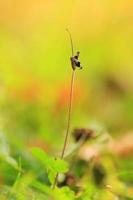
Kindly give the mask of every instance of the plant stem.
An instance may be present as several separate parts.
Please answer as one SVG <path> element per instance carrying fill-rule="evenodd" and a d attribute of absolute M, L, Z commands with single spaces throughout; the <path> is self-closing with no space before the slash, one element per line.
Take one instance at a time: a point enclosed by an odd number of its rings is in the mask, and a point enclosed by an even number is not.
<path fill-rule="evenodd" d="M 61 155 L 61 159 L 65 158 L 64 157 L 65 152 L 67 144 L 68 137 L 70 128 L 71 120 L 72 106 L 73 93 L 74 85 L 74 79 L 75 71 L 74 69 L 72 73 L 71 86 L 70 93 L 69 106 L 68 117 L 67 128 L 65 138 L 63 147 Z"/>
<path fill-rule="evenodd" d="M 67 144 L 69 133 L 71 122 L 72 105 L 73 96 L 74 84 L 75 70 L 72 70 L 72 74 L 70 88 L 70 96 L 69 101 L 68 116 L 67 127 L 65 137 L 63 146 L 61 154 L 60 159 L 63 159 L 64 157 L 65 152 L 67 145 Z M 54 189 L 57 183 L 59 173 L 57 173 L 55 179 L 53 186 L 53 190 Z"/>

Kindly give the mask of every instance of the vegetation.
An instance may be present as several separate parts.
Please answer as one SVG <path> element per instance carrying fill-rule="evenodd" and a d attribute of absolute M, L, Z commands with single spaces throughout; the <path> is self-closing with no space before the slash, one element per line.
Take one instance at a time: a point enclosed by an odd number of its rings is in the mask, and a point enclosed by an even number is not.
<path fill-rule="evenodd" d="M 0 41 L 1 45 L 0 52 L 0 162 L 0 200 L 133 200 L 133 89 L 133 80 L 132 55 L 133 49 L 132 40 L 132 1 L 129 0 L 125 1 L 63 1 L 59 0 L 51 1 L 20 1 L 14 0 L 10 1 L 0 0 Z M 67 39 L 70 35 L 70 41 Z M 75 50 L 80 50 L 80 56 L 78 51 Z"/>

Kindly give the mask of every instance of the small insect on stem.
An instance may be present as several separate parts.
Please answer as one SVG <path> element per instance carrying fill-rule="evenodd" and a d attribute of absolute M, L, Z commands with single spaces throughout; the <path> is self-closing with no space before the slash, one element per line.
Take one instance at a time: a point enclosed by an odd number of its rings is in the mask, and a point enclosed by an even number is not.
<path fill-rule="evenodd" d="M 73 71 L 72 69 L 72 74 L 70 86 L 70 95 L 69 100 L 68 115 L 67 127 L 65 136 L 64 141 L 64 142 L 61 154 L 60 159 L 63 159 L 64 157 L 65 152 L 67 145 L 67 144 L 69 133 L 71 121 L 72 106 L 73 92 L 74 88 L 74 84 L 75 70 L 77 66 L 78 68 L 82 69 L 82 67 L 79 60 L 78 60 L 80 52 L 78 50 L 77 52 L 74 56 L 74 51 L 72 37 L 70 32 L 67 28 L 66 30 L 68 32 L 70 39 L 71 44 L 72 56 L 70 58 L 71 64 Z M 57 172 L 54 183 L 52 188 L 54 189 L 57 183 L 58 179 L 59 172 L 58 174 Z"/>
<path fill-rule="evenodd" d="M 72 56 L 70 57 L 72 69 L 75 70 L 77 66 L 78 67 L 81 69 L 82 69 L 82 67 L 80 61 L 78 60 L 80 53 L 78 50 L 77 52 L 74 56 L 74 51 L 72 39 L 70 31 L 67 29 L 65 30 L 68 32 L 70 39 L 72 52 Z"/>

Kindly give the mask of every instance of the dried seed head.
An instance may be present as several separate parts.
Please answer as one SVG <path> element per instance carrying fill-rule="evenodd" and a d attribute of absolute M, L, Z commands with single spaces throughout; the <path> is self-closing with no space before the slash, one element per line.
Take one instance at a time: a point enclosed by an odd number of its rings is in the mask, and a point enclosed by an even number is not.
<path fill-rule="evenodd" d="M 74 129 L 73 133 L 72 133 L 75 140 L 77 143 L 80 139 L 89 140 L 87 139 L 93 138 L 94 134 L 94 131 L 90 129 L 81 128 L 78 128 Z"/>
<path fill-rule="evenodd" d="M 72 37 L 70 32 L 67 28 L 66 31 L 68 32 L 70 39 L 71 45 L 72 55 L 70 59 L 71 61 L 71 65 L 73 70 L 77 69 L 75 68 L 77 67 L 81 69 L 82 69 L 82 67 L 80 61 L 78 60 L 80 52 L 78 50 L 77 52 L 74 56 L 74 51 Z"/>
<path fill-rule="evenodd" d="M 66 186 L 74 186 L 76 183 L 76 179 L 73 174 L 69 173 L 66 173 L 64 178 L 63 182 L 62 182 L 58 184 L 59 187 Z"/>
<path fill-rule="evenodd" d="M 78 59 L 80 54 L 80 52 L 78 50 L 75 56 L 74 55 L 75 59 Z"/>
<path fill-rule="evenodd" d="M 78 51 L 75 56 L 73 56 L 69 59 L 71 59 L 71 65 L 73 70 L 77 69 L 75 68 L 77 67 L 81 69 L 82 69 L 82 67 L 80 61 L 78 60 L 80 52 Z"/>

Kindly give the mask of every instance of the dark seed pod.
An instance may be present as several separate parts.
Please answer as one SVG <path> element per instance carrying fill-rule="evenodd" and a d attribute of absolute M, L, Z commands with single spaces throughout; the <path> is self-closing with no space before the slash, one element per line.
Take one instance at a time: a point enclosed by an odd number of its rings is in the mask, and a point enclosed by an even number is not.
<path fill-rule="evenodd" d="M 76 54 L 74 57 L 76 59 L 78 59 L 80 54 L 80 52 L 78 50 Z"/>
<path fill-rule="evenodd" d="M 67 173 L 66 175 L 65 173 L 65 177 L 63 181 L 64 182 L 59 183 L 58 185 L 59 187 L 68 186 L 74 186 L 76 182 L 76 180 L 74 176 L 75 175 L 70 174 L 72 173 Z"/>
<path fill-rule="evenodd" d="M 80 61 L 78 60 L 80 52 L 78 51 L 75 56 L 73 56 L 69 59 L 71 59 L 71 64 L 74 71 L 76 68 L 77 67 L 79 67 L 81 70 L 82 68 Z"/>
<path fill-rule="evenodd" d="M 80 64 L 80 60 L 79 62 L 76 58 L 75 60 L 75 63 L 77 67 L 81 67 Z"/>
<path fill-rule="evenodd" d="M 90 129 L 81 128 L 78 128 L 74 129 L 74 131 L 72 133 L 75 140 L 77 142 L 81 139 L 87 140 L 93 137 L 94 135 L 94 131 Z"/>
<path fill-rule="evenodd" d="M 76 68 L 75 62 L 74 59 L 76 58 L 72 57 L 70 58 L 71 62 L 71 65 L 73 70 L 77 69 Z"/>
<path fill-rule="evenodd" d="M 94 181 L 97 186 L 103 186 L 104 185 L 106 176 L 106 172 L 103 166 L 104 165 L 99 164 L 95 164 L 93 167 L 92 172 Z"/>

